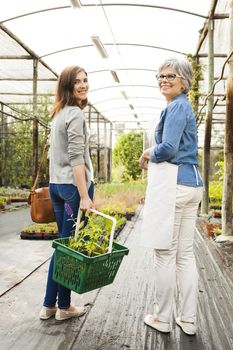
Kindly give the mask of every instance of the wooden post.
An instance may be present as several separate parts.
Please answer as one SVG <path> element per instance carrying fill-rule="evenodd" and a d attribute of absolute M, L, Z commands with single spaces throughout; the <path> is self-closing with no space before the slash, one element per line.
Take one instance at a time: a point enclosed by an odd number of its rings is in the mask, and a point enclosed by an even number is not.
<path fill-rule="evenodd" d="M 202 176 L 203 174 L 203 194 L 202 198 L 201 211 L 202 215 L 207 215 L 209 208 L 209 182 L 210 160 L 211 133 L 212 129 L 212 115 L 214 100 L 214 95 L 210 95 L 207 101 L 207 106 L 205 124 L 204 144 L 203 151 Z M 209 19 L 208 42 L 208 94 L 212 89 L 214 81 L 214 20 Z"/>
<path fill-rule="evenodd" d="M 222 210 L 222 235 L 217 238 L 217 241 L 224 241 L 228 240 L 233 241 L 232 209 L 233 189 L 233 58 L 232 55 L 228 62 L 228 75 L 226 93 L 226 115 L 225 124 L 224 147 L 224 180 L 223 187 Z M 229 0 L 229 19 L 230 23 L 229 30 L 229 54 L 233 49 L 233 0 Z"/>
<path fill-rule="evenodd" d="M 33 59 L 33 118 L 34 116 L 33 123 L 33 163 L 34 167 L 33 172 L 33 178 L 35 179 L 38 167 L 38 130 L 37 111 L 37 89 L 38 69 L 38 59 Z"/>

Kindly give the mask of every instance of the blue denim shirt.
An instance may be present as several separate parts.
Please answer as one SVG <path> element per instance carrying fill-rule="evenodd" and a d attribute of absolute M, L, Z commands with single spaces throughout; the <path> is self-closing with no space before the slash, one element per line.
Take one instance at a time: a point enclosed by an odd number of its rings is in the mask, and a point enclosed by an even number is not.
<path fill-rule="evenodd" d="M 151 148 L 151 161 L 157 163 L 165 161 L 179 165 L 177 183 L 183 185 L 195 187 L 199 187 L 203 185 L 200 173 L 198 168 L 197 147 L 197 133 L 195 117 L 190 103 L 186 95 L 182 93 L 175 97 L 161 113 L 160 120 L 155 131 L 155 138 L 157 145 Z"/>

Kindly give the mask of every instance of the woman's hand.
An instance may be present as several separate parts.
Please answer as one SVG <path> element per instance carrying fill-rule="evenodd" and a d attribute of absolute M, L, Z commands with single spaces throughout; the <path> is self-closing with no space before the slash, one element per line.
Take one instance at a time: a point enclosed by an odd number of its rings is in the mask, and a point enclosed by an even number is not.
<path fill-rule="evenodd" d="M 80 210 L 82 211 L 86 211 L 87 209 L 87 211 L 91 209 L 94 209 L 94 204 L 90 198 L 88 197 L 84 197 L 82 198 L 81 196 L 80 203 Z"/>
<path fill-rule="evenodd" d="M 144 151 L 138 161 L 141 168 L 143 169 L 147 169 L 148 167 L 148 162 L 150 159 L 150 153 L 151 149 L 149 148 L 145 150 Z"/>

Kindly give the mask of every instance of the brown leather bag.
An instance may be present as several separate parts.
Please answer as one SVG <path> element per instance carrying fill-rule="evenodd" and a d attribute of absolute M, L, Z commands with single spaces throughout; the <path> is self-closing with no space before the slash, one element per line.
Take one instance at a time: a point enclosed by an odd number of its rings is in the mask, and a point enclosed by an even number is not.
<path fill-rule="evenodd" d="M 31 206 L 31 219 L 36 223 L 47 223 L 56 221 L 52 202 L 50 196 L 48 187 L 36 188 L 38 183 L 39 175 L 42 165 L 44 161 L 48 146 L 47 143 L 44 147 L 42 157 L 34 183 L 30 191 L 30 194 L 28 198 L 28 202 Z"/>

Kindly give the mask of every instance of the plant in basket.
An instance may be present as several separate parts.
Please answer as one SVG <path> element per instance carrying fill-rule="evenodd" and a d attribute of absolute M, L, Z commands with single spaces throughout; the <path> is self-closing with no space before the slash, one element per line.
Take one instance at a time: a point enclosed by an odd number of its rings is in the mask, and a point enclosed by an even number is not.
<path fill-rule="evenodd" d="M 80 228 L 79 233 L 76 237 L 74 236 L 69 239 L 69 247 L 73 249 L 77 250 L 84 254 L 88 256 L 94 256 L 107 253 L 111 228 L 107 220 L 101 217 L 99 218 L 95 218 L 88 216 L 88 224 L 85 228 Z"/>
<path fill-rule="evenodd" d="M 111 221 L 102 216 L 84 215 L 78 228 L 77 224 L 73 217 L 73 213 L 71 208 L 67 203 L 64 208 L 70 217 L 69 220 L 73 220 L 75 229 L 74 236 L 70 237 L 68 241 L 68 247 L 72 249 L 76 250 L 85 255 L 90 256 L 95 256 L 107 253 L 108 249 L 111 230 L 112 225 Z"/>
<path fill-rule="evenodd" d="M 66 210 L 72 221 L 73 219 L 75 228 L 73 237 L 55 239 L 52 245 L 55 249 L 54 261 L 53 280 L 58 283 L 80 294 L 104 286 L 113 282 L 122 260 L 124 256 L 129 252 L 128 248 L 121 245 L 113 241 L 116 224 L 116 219 L 103 213 L 94 210 L 90 210 L 97 216 L 89 215 L 82 223 L 80 210 L 78 214 L 77 222 L 75 222 L 71 208 L 66 205 Z"/>

